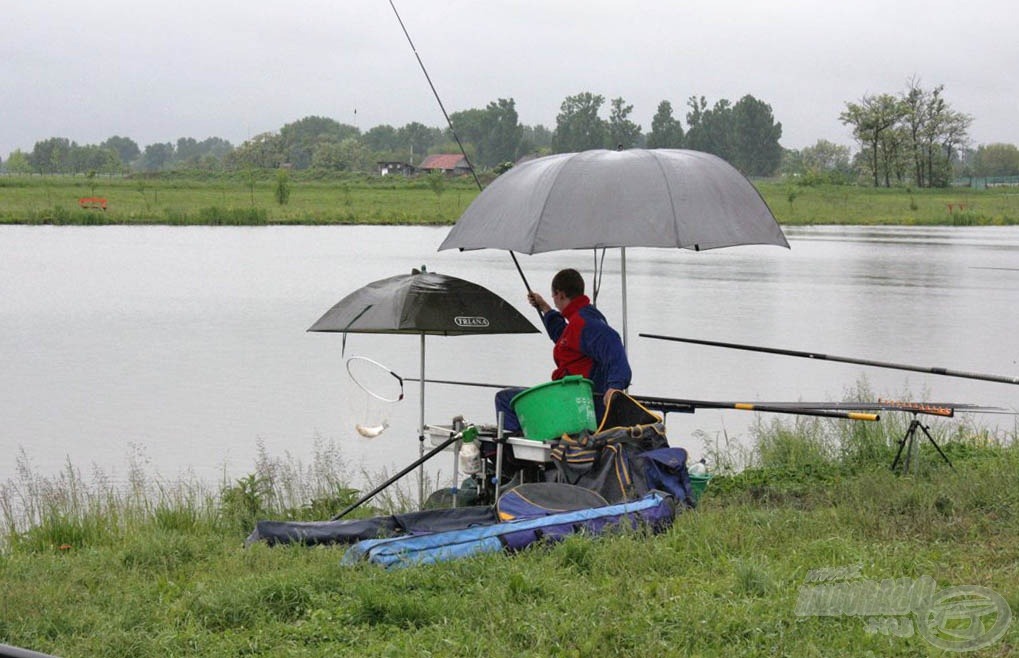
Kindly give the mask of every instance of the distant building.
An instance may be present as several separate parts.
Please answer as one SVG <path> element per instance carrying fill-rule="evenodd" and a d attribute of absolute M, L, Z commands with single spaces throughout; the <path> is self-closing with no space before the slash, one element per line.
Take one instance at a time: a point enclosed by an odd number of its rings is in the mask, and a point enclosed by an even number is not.
<path fill-rule="evenodd" d="M 462 155 L 456 154 L 435 154 L 427 157 L 417 168 L 420 171 L 430 172 L 439 171 L 451 175 L 470 174 L 470 168 L 466 159 Z"/>
<path fill-rule="evenodd" d="M 410 176 L 416 171 L 413 165 L 406 163 L 393 161 L 391 162 L 377 162 L 377 171 L 380 176 L 392 175 L 401 174 L 399 175 Z"/>

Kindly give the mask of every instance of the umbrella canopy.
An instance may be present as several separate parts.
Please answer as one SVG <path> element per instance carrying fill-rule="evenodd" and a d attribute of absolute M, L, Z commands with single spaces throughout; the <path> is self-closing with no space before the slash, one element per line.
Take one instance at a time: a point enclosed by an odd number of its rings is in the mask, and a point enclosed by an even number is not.
<path fill-rule="evenodd" d="M 451 276 L 414 270 L 411 274 L 398 275 L 370 283 L 343 298 L 307 330 L 315 332 L 369 333 L 443 335 L 538 333 L 537 329 L 504 299 L 480 285 Z"/>
<path fill-rule="evenodd" d="M 773 214 L 752 184 L 732 166 L 714 155 L 690 150 L 634 149 L 622 151 L 598 150 L 552 155 L 523 163 L 500 176 L 471 203 L 442 243 L 438 250 L 496 248 L 531 254 L 557 250 L 615 247 L 657 247 L 702 250 L 740 245 L 763 244 L 789 246 Z"/>

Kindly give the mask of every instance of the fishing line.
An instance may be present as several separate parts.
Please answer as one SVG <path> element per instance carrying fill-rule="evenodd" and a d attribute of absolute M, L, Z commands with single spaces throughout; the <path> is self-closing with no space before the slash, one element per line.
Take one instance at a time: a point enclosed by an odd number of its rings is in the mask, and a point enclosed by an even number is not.
<path fill-rule="evenodd" d="M 450 130 L 465 160 L 479 191 L 483 191 L 483 186 L 446 110 L 436 89 L 400 15 L 395 6 L 393 0 L 389 0 L 390 5 L 429 85 L 432 92 L 446 120 Z M 528 293 L 533 292 L 514 252 L 508 251 L 511 257 Z M 539 318 L 542 315 L 539 310 Z"/>
<path fill-rule="evenodd" d="M 452 134 L 466 161 L 479 190 L 482 190 L 482 185 L 457 133 L 430 77 L 402 19 L 394 4 L 393 0 L 390 0 L 390 4 L 425 77 L 438 104 L 450 128 Z"/>
<path fill-rule="evenodd" d="M 602 283 L 602 279 L 604 272 L 604 261 L 607 248 L 602 248 L 600 265 L 598 257 L 598 248 L 593 249 L 594 257 L 594 269 L 592 297 L 592 304 L 597 308 L 597 301 L 600 291 Z"/>

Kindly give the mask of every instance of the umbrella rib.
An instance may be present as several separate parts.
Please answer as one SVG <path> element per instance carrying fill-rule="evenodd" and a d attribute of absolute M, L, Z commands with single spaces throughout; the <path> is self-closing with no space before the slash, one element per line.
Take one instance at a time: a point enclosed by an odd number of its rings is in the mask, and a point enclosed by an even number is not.
<path fill-rule="evenodd" d="M 668 192 L 667 196 L 672 213 L 673 223 L 672 227 L 674 232 L 675 240 L 675 245 L 678 249 L 683 247 L 679 234 L 677 212 L 673 192 L 668 175 L 659 158 L 653 155 L 654 160 L 661 173 Z"/>
<path fill-rule="evenodd" d="M 535 247 L 537 243 L 537 237 L 538 231 L 541 226 L 547 208 L 550 202 L 555 182 L 562 170 L 568 165 L 570 158 L 562 158 L 555 164 L 559 165 L 552 176 L 552 180 L 541 206 L 541 210 L 538 215 L 534 224 L 533 233 L 531 237 L 531 249 L 530 253 L 535 253 Z"/>
<path fill-rule="evenodd" d="M 343 332 L 346 333 L 349 328 L 369 310 L 375 305 L 373 304 L 369 304 L 359 313 L 344 327 Z"/>

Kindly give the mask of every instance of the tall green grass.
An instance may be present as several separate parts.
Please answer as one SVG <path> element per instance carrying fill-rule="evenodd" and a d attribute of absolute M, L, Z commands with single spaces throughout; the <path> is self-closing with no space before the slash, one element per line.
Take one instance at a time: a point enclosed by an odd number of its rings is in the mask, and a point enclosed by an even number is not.
<path fill-rule="evenodd" d="M 931 423 L 932 432 L 954 463 L 952 470 L 926 445 L 920 445 L 917 470 L 898 476 L 888 467 L 905 423 L 887 412 L 879 424 L 815 419 L 761 422 L 745 449 L 711 454 L 716 472 L 696 511 L 680 514 L 671 530 L 657 537 L 631 532 L 597 538 L 573 537 L 553 547 L 536 546 L 514 556 L 494 555 L 389 573 L 372 566 L 340 567 L 341 548 L 240 546 L 254 516 L 320 518 L 351 495 L 352 475 L 333 445 L 321 445 L 311 464 L 260 454 L 250 475 L 209 488 L 190 480 L 168 483 L 138 468 L 118 487 L 99 476 L 86 480 L 71 466 L 50 479 L 25 468 L 2 491 L 6 544 L 0 555 L 0 641 L 65 656 L 169 656 L 277 655 L 300 656 L 699 656 L 940 655 L 925 639 L 876 633 L 859 617 L 796 616 L 797 595 L 813 569 L 853 567 L 868 579 L 934 577 L 940 587 L 981 584 L 999 593 L 1019 611 L 1019 450 L 1015 430 L 995 432 L 952 419 Z M 1019 652 L 1019 625 L 1013 624 L 1003 639 L 971 656 L 1005 656 Z M 30 512 L 30 523 L 12 525 L 9 510 L 18 505 Z M 373 514 L 402 501 L 377 501 Z"/>
<path fill-rule="evenodd" d="M 288 183 L 290 193 L 286 205 L 277 202 L 274 171 L 207 176 L 179 174 L 86 179 L 80 176 L 0 176 L 0 223 L 41 224 L 162 224 L 185 225 L 218 224 L 453 224 L 479 192 L 470 177 L 447 180 L 440 186 L 429 185 L 429 177 L 410 178 L 349 175 L 324 178 L 309 172 L 294 172 Z M 1011 225 L 1019 222 L 1019 197 L 1005 188 L 974 190 L 967 188 L 928 189 L 878 188 L 827 185 L 805 186 L 765 179 L 754 183 L 782 225 L 847 224 L 946 225 L 950 226 Z M 108 198 L 107 211 L 79 209 L 78 198 L 93 195 Z"/>

